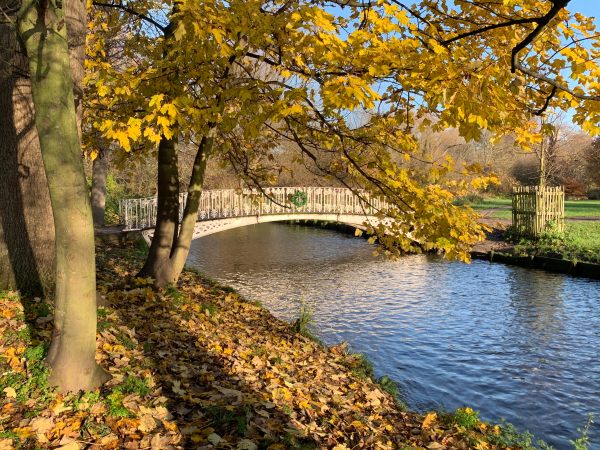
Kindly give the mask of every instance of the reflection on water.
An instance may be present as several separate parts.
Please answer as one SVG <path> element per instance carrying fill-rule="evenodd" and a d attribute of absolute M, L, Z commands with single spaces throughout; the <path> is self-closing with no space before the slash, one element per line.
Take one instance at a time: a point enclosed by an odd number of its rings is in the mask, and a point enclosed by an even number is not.
<path fill-rule="evenodd" d="M 398 381 L 410 407 L 422 409 L 441 408 L 452 409 L 466 405 L 479 409 L 484 418 L 497 420 L 501 417 L 548 440 L 557 448 L 568 448 L 568 440 L 574 438 L 590 412 L 600 417 L 600 365 L 598 350 L 600 346 L 600 298 L 598 282 L 478 261 L 468 265 L 421 255 L 405 257 L 393 262 L 372 256 L 372 247 L 362 240 L 327 230 L 277 224 L 266 224 L 238 229 L 198 239 L 193 245 L 188 263 L 216 279 L 234 287 L 245 297 L 260 301 L 279 318 L 289 321 L 294 320 L 303 301 L 313 306 L 316 332 L 328 345 L 347 340 L 353 350 L 366 353 L 374 363 L 378 375 L 386 374 Z M 600 449 L 600 429 L 595 424 L 591 434 L 594 443 Z"/>

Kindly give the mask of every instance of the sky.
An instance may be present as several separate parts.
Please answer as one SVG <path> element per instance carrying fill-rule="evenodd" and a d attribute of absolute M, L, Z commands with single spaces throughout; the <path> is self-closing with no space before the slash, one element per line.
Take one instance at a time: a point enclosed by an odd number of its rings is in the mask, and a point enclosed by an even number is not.
<path fill-rule="evenodd" d="M 597 26 L 600 26 L 600 0 L 571 0 L 567 8 L 571 11 L 579 12 L 589 17 L 595 17 L 595 22 Z"/>

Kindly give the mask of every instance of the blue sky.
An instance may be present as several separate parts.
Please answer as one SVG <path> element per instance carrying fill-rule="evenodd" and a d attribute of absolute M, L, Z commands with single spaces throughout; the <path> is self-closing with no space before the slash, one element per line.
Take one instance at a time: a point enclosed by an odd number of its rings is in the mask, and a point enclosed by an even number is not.
<path fill-rule="evenodd" d="M 579 12 L 589 17 L 595 17 L 595 22 L 597 26 L 600 26 L 600 0 L 572 0 L 567 7 L 570 11 Z"/>

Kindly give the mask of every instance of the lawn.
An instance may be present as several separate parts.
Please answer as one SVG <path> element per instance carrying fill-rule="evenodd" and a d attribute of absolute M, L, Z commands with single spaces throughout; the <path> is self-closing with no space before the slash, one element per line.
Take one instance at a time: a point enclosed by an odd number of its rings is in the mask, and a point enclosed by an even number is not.
<path fill-rule="evenodd" d="M 512 203 L 511 199 L 503 198 L 491 198 L 469 205 L 474 209 L 478 211 L 484 211 L 485 216 L 490 218 L 505 219 L 510 219 L 512 216 L 511 207 Z M 600 200 L 567 200 L 565 203 L 565 216 L 568 218 L 582 217 L 589 218 L 600 218 Z"/>
<path fill-rule="evenodd" d="M 550 232 L 541 236 L 539 240 L 522 239 L 515 245 L 515 252 L 519 253 L 535 255 L 550 255 L 554 257 L 559 255 L 565 259 L 583 261 L 596 263 L 600 263 L 600 221 L 573 221 L 566 223 L 565 233 L 554 233 Z"/>
<path fill-rule="evenodd" d="M 567 222 L 566 229 L 567 238 L 572 246 L 576 248 L 586 249 L 599 255 L 600 255 L 600 222 L 573 221 L 575 222 Z"/>

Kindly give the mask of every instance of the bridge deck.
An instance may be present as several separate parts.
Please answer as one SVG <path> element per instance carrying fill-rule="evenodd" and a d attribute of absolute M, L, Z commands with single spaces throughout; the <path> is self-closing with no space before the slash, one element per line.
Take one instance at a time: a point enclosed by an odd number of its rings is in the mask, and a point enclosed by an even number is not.
<path fill-rule="evenodd" d="M 224 219 L 281 215 L 281 217 L 262 221 L 291 220 L 297 217 L 310 215 L 311 218 L 318 220 L 321 215 L 324 220 L 331 220 L 332 215 L 343 215 L 345 223 L 359 224 L 370 219 L 387 206 L 384 198 L 370 196 L 366 193 L 355 194 L 350 189 L 323 187 L 276 187 L 266 189 L 268 196 L 256 190 L 207 190 L 202 193 L 198 215 L 198 222 Z M 157 197 L 135 199 L 126 199 L 121 201 L 119 206 L 120 222 L 125 224 L 125 230 L 145 230 L 155 228 L 157 213 Z M 186 194 L 182 194 L 180 200 L 180 219 L 182 218 Z M 345 216 L 359 216 L 349 221 Z"/>

